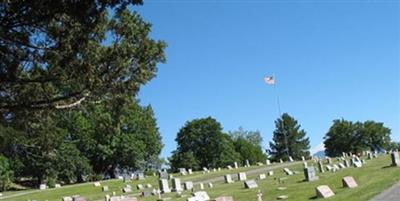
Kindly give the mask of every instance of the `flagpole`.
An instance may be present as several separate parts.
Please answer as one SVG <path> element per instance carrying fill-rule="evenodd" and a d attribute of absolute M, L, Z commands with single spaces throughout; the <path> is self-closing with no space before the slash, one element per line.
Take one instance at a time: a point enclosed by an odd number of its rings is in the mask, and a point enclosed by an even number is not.
<path fill-rule="evenodd" d="M 281 124 L 283 132 L 284 138 L 285 148 L 288 159 L 289 161 L 289 151 L 288 146 L 287 135 L 286 131 L 284 127 L 284 123 L 283 116 L 282 116 L 280 102 L 278 90 L 276 85 L 277 85 L 276 81 L 273 85 L 274 85 L 274 89 L 277 97 L 277 102 L 279 117 L 283 117 L 282 118 Z M 277 80 L 275 76 L 275 74 L 273 74 L 273 79 L 276 80 Z"/>

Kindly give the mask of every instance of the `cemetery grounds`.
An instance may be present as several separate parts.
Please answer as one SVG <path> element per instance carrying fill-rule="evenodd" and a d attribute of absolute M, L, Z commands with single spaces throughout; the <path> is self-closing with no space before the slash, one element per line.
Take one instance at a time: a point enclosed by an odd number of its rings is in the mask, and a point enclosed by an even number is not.
<path fill-rule="evenodd" d="M 300 161 L 289 163 L 276 163 L 269 165 L 245 167 L 229 170 L 225 168 L 219 171 L 204 174 L 201 172 L 195 172 L 190 175 L 182 176 L 178 174 L 174 174 L 174 176 L 180 178 L 182 183 L 186 181 L 193 181 L 194 185 L 195 191 L 199 191 L 199 182 L 204 183 L 205 190 L 212 199 L 221 196 L 232 196 L 235 201 L 247 201 L 256 200 L 258 191 L 261 190 L 263 201 L 276 200 L 279 195 L 287 195 L 289 200 L 301 201 L 304 200 L 325 200 L 320 198 L 316 198 L 315 188 L 320 185 L 328 185 L 336 195 L 326 200 L 366 201 L 398 182 L 400 182 L 400 167 L 391 167 L 391 162 L 390 155 L 380 155 L 368 161 L 365 157 L 366 163 L 360 168 L 356 168 L 352 167 L 338 170 L 337 172 L 329 172 L 319 173 L 318 168 L 318 164 L 311 160 L 307 161 L 309 166 L 314 166 L 320 179 L 310 182 L 304 182 L 303 163 Z M 102 192 L 102 187 L 96 187 L 91 183 L 87 183 L 64 186 L 60 188 L 41 190 L 28 190 L 8 192 L 4 192 L 0 200 L 9 201 L 26 201 L 30 200 L 45 201 L 60 201 L 65 196 L 79 195 L 84 197 L 89 201 L 103 201 L 106 194 L 111 194 L 114 190 L 117 195 L 135 195 L 139 201 L 152 201 L 157 200 L 157 196 L 140 197 L 136 195 L 142 191 L 136 189 L 136 184 L 151 184 L 154 188 L 158 188 L 158 176 L 147 176 L 145 180 L 132 180 L 126 183 L 121 180 L 109 180 L 101 181 L 102 186 L 109 186 L 109 192 Z M 247 172 L 247 179 L 256 179 L 259 174 L 266 173 L 271 170 L 274 172 L 274 176 L 268 176 L 263 180 L 256 180 L 259 188 L 249 189 L 245 189 L 243 182 L 239 182 L 235 176 L 233 178 L 235 182 L 231 184 L 224 184 L 223 174 L 236 174 L 239 172 Z M 342 178 L 346 176 L 353 176 L 359 186 L 353 189 L 343 188 Z M 185 201 L 190 195 L 190 191 L 183 191 L 183 197 L 177 197 L 174 192 L 161 195 L 164 198 L 169 198 L 174 201 Z M 133 191 L 132 193 L 122 193 L 121 189 L 127 184 L 131 184 Z M 298 171 L 296 175 L 288 176 L 281 170 L 286 167 L 293 171 Z M 208 182 L 213 182 L 213 188 L 208 188 Z M 335 165 L 339 163 L 336 159 L 331 159 Z M 286 187 L 286 190 L 278 190 L 278 187 Z M 280 182 L 278 178 L 287 178 Z M 169 184 L 171 189 L 171 181 Z M 149 191 L 152 189 L 144 189 Z"/>

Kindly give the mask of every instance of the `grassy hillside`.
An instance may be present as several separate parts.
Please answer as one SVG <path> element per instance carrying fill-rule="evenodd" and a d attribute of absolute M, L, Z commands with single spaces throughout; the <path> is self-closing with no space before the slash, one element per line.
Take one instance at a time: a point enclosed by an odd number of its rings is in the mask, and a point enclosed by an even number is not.
<path fill-rule="evenodd" d="M 329 185 L 336 195 L 328 200 L 343 200 L 362 201 L 367 200 L 395 183 L 400 181 L 400 168 L 396 167 L 389 167 L 391 162 L 389 155 L 384 155 L 372 160 L 367 160 L 367 163 L 361 168 L 348 168 L 340 170 L 336 173 L 326 172 L 318 175 L 321 179 L 311 182 L 303 182 L 304 177 L 301 163 L 292 164 L 286 164 L 290 169 L 299 171 L 299 175 L 287 176 L 282 172 L 281 164 L 275 164 L 267 167 L 274 168 L 275 175 L 261 181 L 257 181 L 259 188 L 250 190 L 244 188 L 243 182 L 236 182 L 232 184 L 224 184 L 222 180 L 213 182 L 215 188 L 209 189 L 205 182 L 205 191 L 213 198 L 223 195 L 233 196 L 235 201 L 243 201 L 256 200 L 256 195 L 259 189 L 263 194 L 263 200 L 275 200 L 278 195 L 285 195 L 289 196 L 289 200 L 315 200 L 315 187 L 319 185 Z M 80 195 L 86 197 L 87 200 L 104 200 L 105 193 L 101 192 L 101 187 L 94 187 L 92 183 L 67 186 L 58 189 L 38 190 L 29 190 L 14 192 L 5 192 L 2 200 L 8 201 L 25 201 L 34 199 L 38 201 L 60 201 L 63 196 Z M 241 168 L 237 170 L 224 170 L 203 175 L 200 171 L 192 175 L 178 176 L 184 181 L 192 180 L 196 182 L 212 179 L 218 179 L 223 175 L 228 173 L 233 174 L 242 171 L 251 171 L 262 168 L 263 172 L 266 172 L 266 166 L 259 167 L 253 166 L 249 168 Z M 118 195 L 122 194 L 121 188 L 126 184 L 119 180 L 110 180 L 101 182 L 104 185 L 108 185 L 110 189 L 109 194 L 114 190 Z M 343 189 L 341 179 L 345 176 L 353 176 L 358 183 L 359 187 L 354 189 Z M 147 177 L 146 180 L 128 182 L 135 188 L 138 183 L 145 184 L 149 183 L 158 188 L 157 177 Z M 163 197 L 169 197 L 173 200 L 182 201 L 188 197 L 177 198 L 175 193 L 164 194 Z M 144 201 L 155 201 L 155 196 L 138 199 Z M 279 184 L 278 177 L 287 177 L 284 184 Z M 248 179 L 255 179 L 258 174 L 248 174 Z M 278 190 L 277 187 L 287 187 L 287 190 Z M 309 161 L 308 164 L 316 167 L 316 165 Z M 183 195 L 188 196 L 190 192 L 184 192 Z M 134 190 L 133 194 L 139 193 L 139 190 Z M 197 190 L 200 186 L 196 184 L 195 187 Z M 14 197 L 4 198 L 10 195 Z"/>

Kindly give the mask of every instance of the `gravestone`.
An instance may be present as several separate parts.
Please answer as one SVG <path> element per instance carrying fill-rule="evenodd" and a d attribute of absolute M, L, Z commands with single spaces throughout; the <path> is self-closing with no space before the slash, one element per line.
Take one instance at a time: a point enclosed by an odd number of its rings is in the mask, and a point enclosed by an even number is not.
<path fill-rule="evenodd" d="M 357 183 L 352 176 L 347 176 L 342 179 L 343 187 L 348 188 L 354 188 L 358 187 L 358 184 Z"/>
<path fill-rule="evenodd" d="M 200 190 L 204 190 L 204 184 L 203 183 L 199 183 L 199 186 Z"/>
<path fill-rule="evenodd" d="M 293 172 L 287 168 L 283 168 L 283 171 L 288 175 L 293 175 Z"/>
<path fill-rule="evenodd" d="M 283 200 L 288 199 L 288 196 L 286 195 L 281 195 L 276 198 L 279 200 Z"/>
<path fill-rule="evenodd" d="M 193 182 L 189 181 L 185 181 L 187 182 L 184 182 L 184 186 L 185 190 L 192 190 L 193 188 Z"/>
<path fill-rule="evenodd" d="M 358 168 L 362 167 L 362 162 L 360 161 L 353 161 L 353 163 L 354 167 Z"/>
<path fill-rule="evenodd" d="M 284 160 L 280 159 L 280 163 L 283 163 L 283 161 Z"/>
<path fill-rule="evenodd" d="M 109 187 L 107 186 L 103 186 L 102 189 L 103 192 L 105 192 L 109 191 Z"/>
<path fill-rule="evenodd" d="M 79 196 L 73 196 L 72 199 L 73 197 L 73 201 L 85 201 L 87 200 L 83 197 Z"/>
<path fill-rule="evenodd" d="M 152 195 L 152 192 L 148 191 L 143 191 L 142 193 L 141 191 L 141 196 L 144 197 L 148 197 Z"/>
<path fill-rule="evenodd" d="M 259 190 L 257 194 L 257 201 L 264 201 L 262 199 L 262 195 L 263 195 L 260 190 Z"/>
<path fill-rule="evenodd" d="M 256 188 L 258 187 L 257 183 L 253 180 L 248 180 L 244 182 L 244 184 L 245 188 L 249 189 Z"/>
<path fill-rule="evenodd" d="M 344 160 L 344 164 L 346 167 L 350 167 L 350 164 L 348 160 Z"/>
<path fill-rule="evenodd" d="M 273 176 L 274 174 L 274 172 L 272 171 L 268 171 L 268 176 Z"/>
<path fill-rule="evenodd" d="M 142 172 L 137 172 L 135 175 L 136 178 L 134 179 L 139 180 L 144 180 L 145 178 L 144 173 Z"/>
<path fill-rule="evenodd" d="M 122 190 L 124 193 L 128 193 L 132 192 L 132 188 L 129 186 L 127 186 L 122 189 Z"/>
<path fill-rule="evenodd" d="M 305 157 L 304 156 L 301 157 L 303 162 L 304 160 L 305 162 Z"/>
<path fill-rule="evenodd" d="M 289 157 L 289 162 L 293 162 L 294 161 L 292 157 L 290 155 Z"/>
<path fill-rule="evenodd" d="M 369 152 L 367 153 L 367 157 L 370 161 L 373 157 L 373 156 L 371 152 Z"/>
<path fill-rule="evenodd" d="M 268 158 L 266 161 L 266 165 L 270 165 L 270 160 Z"/>
<path fill-rule="evenodd" d="M 162 179 L 169 179 L 169 175 L 167 171 L 160 171 L 159 174 L 159 178 Z"/>
<path fill-rule="evenodd" d="M 170 193 L 171 191 L 169 188 L 168 184 L 168 180 L 166 179 L 160 179 L 159 182 L 160 189 L 162 193 Z"/>
<path fill-rule="evenodd" d="M 266 179 L 266 174 L 259 174 L 258 178 L 259 180 L 263 180 Z"/>
<path fill-rule="evenodd" d="M 228 174 L 224 176 L 225 182 L 226 183 L 233 183 L 233 182 L 232 178 L 230 174 Z"/>
<path fill-rule="evenodd" d="M 40 190 L 45 190 L 47 187 L 47 185 L 45 184 L 40 184 L 39 187 Z"/>
<path fill-rule="evenodd" d="M 55 188 L 61 188 L 61 184 L 55 184 Z"/>
<path fill-rule="evenodd" d="M 330 190 L 329 186 L 325 185 L 321 185 L 317 187 L 316 190 L 317 197 L 323 198 L 327 198 L 331 197 L 335 195 L 331 189 Z"/>
<path fill-rule="evenodd" d="M 303 168 L 307 168 L 308 166 L 307 162 L 304 161 L 303 164 Z"/>
<path fill-rule="evenodd" d="M 329 157 L 326 158 L 328 164 L 332 164 L 332 159 Z"/>
<path fill-rule="evenodd" d="M 152 188 L 152 185 L 148 183 L 147 185 L 146 183 L 146 188 Z"/>
<path fill-rule="evenodd" d="M 306 182 L 307 181 L 314 181 L 320 179 L 318 178 L 320 177 L 316 176 L 316 172 L 314 167 L 306 167 L 308 168 L 304 168 L 304 173 Z"/>
<path fill-rule="evenodd" d="M 175 192 L 179 192 L 183 191 L 181 184 L 181 182 L 179 178 L 173 178 L 172 181 L 172 191 Z"/>
<path fill-rule="evenodd" d="M 234 169 L 229 165 L 226 167 L 230 170 Z"/>
<path fill-rule="evenodd" d="M 396 151 L 395 151 L 391 153 L 392 165 L 393 166 L 395 166 L 400 167 L 400 160 L 399 153 Z"/>
<path fill-rule="evenodd" d="M 190 176 L 193 172 L 192 171 L 192 169 L 188 169 L 188 173 Z"/>
<path fill-rule="evenodd" d="M 230 197 L 224 196 L 223 197 L 219 197 L 214 200 L 217 201 L 234 201 L 233 198 L 233 197 L 228 196 Z"/>
<path fill-rule="evenodd" d="M 73 201 L 72 197 L 68 196 L 66 196 L 62 198 L 62 201 Z"/>
<path fill-rule="evenodd" d="M 213 183 L 208 183 L 208 187 L 211 188 L 213 188 Z"/>
<path fill-rule="evenodd" d="M 346 167 L 343 163 L 340 163 L 338 164 L 339 168 L 344 169 L 342 168 L 346 168 Z"/>
<path fill-rule="evenodd" d="M 139 190 L 143 190 L 144 188 L 143 184 L 137 184 L 137 189 Z"/>
<path fill-rule="evenodd" d="M 335 168 L 334 167 L 330 165 L 326 165 L 326 167 L 327 171 L 331 171 L 334 172 L 335 170 Z"/>
<path fill-rule="evenodd" d="M 236 162 L 234 162 L 234 168 L 237 169 L 238 169 L 238 163 Z"/>
<path fill-rule="evenodd" d="M 180 174 L 184 176 L 187 175 L 187 172 L 185 168 L 179 168 L 179 170 Z"/>
<path fill-rule="evenodd" d="M 245 181 L 247 178 L 246 173 L 242 172 L 239 172 L 238 175 L 238 180 L 241 181 Z"/>
<path fill-rule="evenodd" d="M 324 169 L 322 161 L 319 161 L 318 164 L 319 171 L 320 173 L 324 173 Z"/>
<path fill-rule="evenodd" d="M 210 200 L 210 198 L 207 193 L 208 192 L 203 191 L 199 191 L 194 193 L 193 192 L 193 197 L 187 199 L 187 201 L 206 201 Z"/>
<path fill-rule="evenodd" d="M 246 158 L 246 166 L 249 167 L 250 167 L 249 159 L 248 161 Z"/>
<path fill-rule="evenodd" d="M 336 169 L 334 170 L 339 170 L 340 169 L 338 165 L 334 164 L 333 167 Z"/>

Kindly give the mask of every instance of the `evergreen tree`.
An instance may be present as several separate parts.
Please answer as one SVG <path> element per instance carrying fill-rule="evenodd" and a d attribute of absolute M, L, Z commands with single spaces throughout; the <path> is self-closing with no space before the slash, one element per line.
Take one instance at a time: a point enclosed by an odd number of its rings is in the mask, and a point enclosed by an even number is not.
<path fill-rule="evenodd" d="M 286 113 L 284 113 L 281 117 L 275 121 L 276 128 L 273 134 L 273 140 L 270 144 L 270 148 L 269 152 L 274 160 L 280 160 L 278 159 L 288 160 L 287 152 L 293 159 L 301 159 L 301 156 L 308 157 L 310 156 L 309 148 L 310 148 L 309 142 L 309 138 L 306 137 L 306 133 L 301 127 L 295 119 Z"/>

